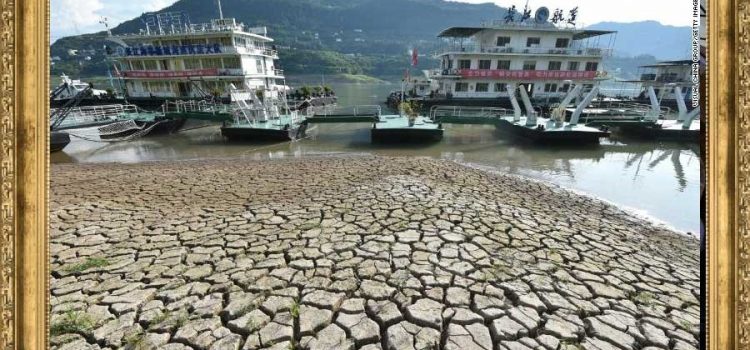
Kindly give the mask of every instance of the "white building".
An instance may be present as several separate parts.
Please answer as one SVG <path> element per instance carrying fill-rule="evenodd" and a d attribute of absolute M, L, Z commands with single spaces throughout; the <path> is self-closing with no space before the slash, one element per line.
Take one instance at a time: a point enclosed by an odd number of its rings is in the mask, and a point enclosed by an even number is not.
<path fill-rule="evenodd" d="M 245 86 L 273 91 L 284 89 L 282 71 L 276 68 L 275 60 L 279 58 L 265 27 L 249 28 L 231 18 L 215 19 L 209 23 L 197 24 L 182 23 L 174 18 L 174 14 L 159 14 L 155 20 L 139 33 L 114 36 L 109 39 L 121 44 L 114 57 L 118 75 L 123 79 L 128 97 L 193 98 L 216 94 L 227 97 L 230 83 L 239 88 Z M 171 15 L 170 21 L 164 18 Z"/>
<path fill-rule="evenodd" d="M 635 99 L 641 102 L 648 101 L 647 89 L 652 86 L 655 93 L 664 105 L 670 107 L 674 107 L 674 103 L 677 97 L 674 92 L 676 86 L 680 88 L 684 100 L 690 101 L 692 94 L 692 89 L 693 85 L 692 78 L 692 60 L 678 60 L 676 61 L 664 61 L 651 65 L 640 66 L 641 72 L 639 79 L 626 82 L 639 84 L 641 88 L 640 95 Z"/>
<path fill-rule="evenodd" d="M 526 88 L 532 100 L 539 102 L 560 100 L 574 84 L 584 84 L 584 92 L 601 80 L 609 78 L 602 66 L 602 59 L 613 51 L 612 31 L 587 30 L 553 25 L 542 15 L 524 22 L 495 21 L 476 27 L 452 27 L 441 32 L 438 38 L 443 38 L 444 48 L 435 55 L 441 67 L 430 74 L 438 83 L 437 98 L 450 98 L 455 105 L 465 101 L 484 101 L 490 106 L 499 100 L 507 101 L 509 84 L 518 84 Z M 610 37 L 602 41 L 601 37 Z"/>

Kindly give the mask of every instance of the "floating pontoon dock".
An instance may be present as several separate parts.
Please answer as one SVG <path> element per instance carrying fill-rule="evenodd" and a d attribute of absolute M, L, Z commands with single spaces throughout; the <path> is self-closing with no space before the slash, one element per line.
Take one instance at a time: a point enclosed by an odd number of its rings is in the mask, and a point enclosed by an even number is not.
<path fill-rule="evenodd" d="M 674 86 L 674 92 L 677 97 L 676 101 L 678 109 L 678 115 L 676 120 L 668 120 L 660 119 L 664 117 L 663 109 L 660 104 L 653 87 L 649 87 L 647 90 L 651 104 L 649 109 L 643 112 L 641 118 L 634 120 L 626 120 L 621 118 L 605 119 L 600 119 L 594 122 L 589 122 L 589 126 L 609 127 L 616 128 L 618 132 L 626 136 L 647 139 L 700 142 L 700 124 L 697 119 L 700 113 L 700 108 L 695 108 L 688 112 L 679 86 Z"/>
<path fill-rule="evenodd" d="M 600 138 L 609 136 L 609 132 L 578 124 L 579 117 L 586 105 L 591 101 L 598 91 L 596 87 L 592 89 L 574 111 L 569 122 L 564 121 L 565 109 L 561 107 L 553 111 L 553 118 L 538 118 L 525 89 L 521 88 L 516 83 L 509 90 L 510 101 L 513 107 L 512 111 L 503 108 L 485 107 L 441 106 L 432 106 L 429 118 L 438 123 L 467 124 L 476 124 L 495 125 L 500 131 L 529 139 L 536 142 L 567 143 L 598 143 Z M 567 106 L 574 97 L 580 93 L 582 86 L 578 85 L 570 91 L 563 101 L 559 106 Z M 526 116 L 522 111 L 515 95 L 516 90 L 520 94 L 526 111 Z"/>

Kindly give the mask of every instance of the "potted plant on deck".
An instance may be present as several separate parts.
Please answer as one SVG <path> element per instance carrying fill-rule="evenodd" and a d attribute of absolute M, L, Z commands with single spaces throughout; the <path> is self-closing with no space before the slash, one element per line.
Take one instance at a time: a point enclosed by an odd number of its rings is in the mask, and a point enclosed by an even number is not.
<path fill-rule="evenodd" d="M 419 110 L 414 102 L 405 101 L 400 103 L 399 107 L 403 115 L 405 115 L 408 119 L 408 123 L 409 127 L 414 126 Z"/>

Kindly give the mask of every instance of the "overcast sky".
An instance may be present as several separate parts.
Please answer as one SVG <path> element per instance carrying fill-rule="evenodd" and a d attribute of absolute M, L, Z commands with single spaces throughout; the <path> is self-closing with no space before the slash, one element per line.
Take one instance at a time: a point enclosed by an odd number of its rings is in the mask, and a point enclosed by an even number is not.
<path fill-rule="evenodd" d="M 546 6 L 553 12 L 557 7 L 567 11 L 578 5 L 578 23 L 588 25 L 604 21 L 629 22 L 648 20 L 654 20 L 668 25 L 689 26 L 691 22 L 691 9 L 692 1 L 686 0 L 621 0 L 617 1 L 605 0 L 529 0 L 529 6 L 534 10 L 539 7 Z M 51 0 L 51 42 L 61 37 L 94 32 L 104 30 L 104 26 L 98 23 L 102 17 L 107 17 L 111 27 L 138 16 L 143 13 L 158 10 L 172 4 L 176 0 Z M 482 3 L 493 2 L 501 6 L 516 5 L 517 8 L 524 8 L 526 1 L 455 0 L 470 3 Z"/>

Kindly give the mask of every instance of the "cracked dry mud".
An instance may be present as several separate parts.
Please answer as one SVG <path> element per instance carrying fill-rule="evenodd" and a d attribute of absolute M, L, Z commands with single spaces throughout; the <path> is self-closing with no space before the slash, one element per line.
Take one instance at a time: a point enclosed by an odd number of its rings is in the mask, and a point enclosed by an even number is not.
<path fill-rule="evenodd" d="M 366 157 L 327 157 L 278 161 L 218 160 L 120 165 L 53 165 L 51 173 L 51 343 L 53 349 L 413 349 L 511 350 L 532 349 L 697 349 L 698 323 L 698 240 L 649 224 L 607 204 L 540 183 L 481 171 L 437 159 Z"/>

